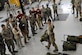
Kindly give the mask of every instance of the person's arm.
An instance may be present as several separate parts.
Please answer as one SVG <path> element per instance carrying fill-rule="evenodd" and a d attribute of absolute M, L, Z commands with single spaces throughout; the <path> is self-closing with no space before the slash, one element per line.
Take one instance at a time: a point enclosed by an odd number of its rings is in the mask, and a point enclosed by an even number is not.
<path fill-rule="evenodd" d="M 21 31 L 19 27 L 18 26 L 17 29 L 19 30 L 19 34 Z"/>
<path fill-rule="evenodd" d="M 17 15 L 16 18 L 19 18 L 19 15 Z"/>
<path fill-rule="evenodd" d="M 41 18 L 41 10 L 39 10 L 39 15 Z"/>
<path fill-rule="evenodd" d="M 54 28 L 55 28 L 54 24 L 53 27 Z"/>
<path fill-rule="evenodd" d="M 18 35 L 20 32 L 19 31 L 17 32 L 14 28 L 12 31 L 14 35 Z"/>

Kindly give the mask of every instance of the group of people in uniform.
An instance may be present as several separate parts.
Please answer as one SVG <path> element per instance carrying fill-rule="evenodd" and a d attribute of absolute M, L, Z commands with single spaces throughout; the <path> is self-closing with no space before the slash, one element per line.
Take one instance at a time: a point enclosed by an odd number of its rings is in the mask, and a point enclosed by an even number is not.
<path fill-rule="evenodd" d="M 78 18 L 80 14 L 80 18 L 81 16 L 81 0 L 71 0 L 73 13 L 71 14 L 74 14 L 76 10 L 76 18 Z"/>
<path fill-rule="evenodd" d="M 16 17 L 13 16 L 13 14 L 10 14 L 8 19 L 4 20 L 6 21 L 6 24 L 2 24 L 1 26 L 2 30 L 0 34 L 0 49 L 1 47 L 0 51 L 1 55 L 7 55 L 5 54 L 6 50 L 6 45 L 7 45 L 9 52 L 13 55 L 19 51 L 17 50 L 15 50 L 15 45 L 17 45 L 19 50 L 23 47 L 24 47 L 24 46 L 21 39 L 23 38 L 25 44 L 27 44 L 31 37 L 29 35 L 29 27 L 28 22 L 30 22 L 31 31 L 33 36 L 35 36 L 37 34 L 36 31 L 37 30 L 39 29 L 42 30 L 44 25 L 47 24 L 48 24 L 47 32 L 46 32 L 49 36 L 48 46 L 45 47 L 48 49 L 49 49 L 51 45 L 52 44 L 55 48 L 54 52 L 59 50 L 58 49 L 58 48 L 55 42 L 55 35 L 53 29 L 54 31 L 54 24 L 53 26 L 52 21 L 55 21 L 56 20 L 56 16 L 55 16 L 57 13 L 57 18 L 59 16 L 57 10 L 57 3 L 56 5 L 55 0 L 53 0 L 53 5 L 54 17 L 53 19 L 51 9 L 47 3 L 46 8 L 45 8 L 43 4 L 41 10 L 38 5 L 37 9 L 36 7 L 36 11 L 34 7 L 33 6 L 31 10 L 29 10 L 29 15 L 27 16 L 26 14 L 22 14 L 19 10 L 17 13 L 18 13 Z M 45 21 L 44 23 L 42 22 Z"/>

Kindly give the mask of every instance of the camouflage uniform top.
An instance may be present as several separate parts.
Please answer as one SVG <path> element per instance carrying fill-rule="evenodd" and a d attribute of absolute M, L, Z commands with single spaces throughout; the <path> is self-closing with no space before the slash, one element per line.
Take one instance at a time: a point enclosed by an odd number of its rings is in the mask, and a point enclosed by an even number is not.
<path fill-rule="evenodd" d="M 6 24 L 6 28 L 12 32 L 12 29 L 10 24 Z"/>
<path fill-rule="evenodd" d="M 51 43 L 54 43 L 55 39 L 54 36 L 55 38 L 54 34 L 54 30 L 53 32 L 54 26 L 53 24 L 52 24 L 48 26 L 48 31 L 49 39 Z"/>
<path fill-rule="evenodd" d="M 46 9 L 48 15 L 51 15 L 51 10 L 48 6 Z"/>
<path fill-rule="evenodd" d="M 8 29 L 2 30 L 2 33 L 1 33 L 4 39 L 9 40 L 13 39 L 13 36 L 10 30 Z"/>
<path fill-rule="evenodd" d="M 32 15 L 29 15 L 30 25 L 33 26 L 35 25 L 36 18 L 33 17 L 35 17 L 34 14 L 30 14 Z"/>
<path fill-rule="evenodd" d="M 10 16 L 9 21 L 11 22 L 12 26 L 18 23 L 17 22 L 17 21 L 15 17 L 13 17 L 11 18 Z"/>
<path fill-rule="evenodd" d="M 21 19 L 21 21 L 27 28 L 27 21 L 25 17 Z"/>
<path fill-rule="evenodd" d="M 53 10 L 57 10 L 57 4 L 53 4 L 52 7 L 53 5 Z"/>
<path fill-rule="evenodd" d="M 76 8 L 77 8 L 81 6 L 81 0 L 75 0 L 75 4 Z"/>
<path fill-rule="evenodd" d="M 47 12 L 46 14 L 46 8 L 42 8 L 41 11 L 42 17 L 46 16 Z"/>
<path fill-rule="evenodd" d="M 53 24 L 52 24 L 48 26 L 48 34 L 51 35 L 53 35 L 51 34 L 55 32 L 53 32 L 54 26 Z"/>
<path fill-rule="evenodd" d="M 71 0 L 71 3 L 74 4 L 75 2 L 75 0 Z"/>

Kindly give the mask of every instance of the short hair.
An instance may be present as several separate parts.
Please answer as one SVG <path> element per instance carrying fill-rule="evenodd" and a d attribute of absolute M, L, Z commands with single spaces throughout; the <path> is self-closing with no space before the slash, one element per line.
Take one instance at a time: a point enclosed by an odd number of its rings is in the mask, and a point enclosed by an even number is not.
<path fill-rule="evenodd" d="M 6 25 L 2 24 L 1 27 L 4 27 Z"/>
<path fill-rule="evenodd" d="M 6 22 L 10 20 L 8 19 L 5 20 Z"/>
<path fill-rule="evenodd" d="M 20 12 L 19 10 L 18 13 Z"/>
<path fill-rule="evenodd" d="M 31 8 L 34 9 L 34 7 Z"/>
<path fill-rule="evenodd" d="M 49 22 L 51 22 L 51 19 L 48 19 Z"/>
<path fill-rule="evenodd" d="M 10 14 L 10 18 L 11 17 L 14 15 Z"/>
<path fill-rule="evenodd" d="M 44 6 L 43 4 L 42 6 Z"/>
<path fill-rule="evenodd" d="M 47 3 L 46 6 L 49 6 Z"/>

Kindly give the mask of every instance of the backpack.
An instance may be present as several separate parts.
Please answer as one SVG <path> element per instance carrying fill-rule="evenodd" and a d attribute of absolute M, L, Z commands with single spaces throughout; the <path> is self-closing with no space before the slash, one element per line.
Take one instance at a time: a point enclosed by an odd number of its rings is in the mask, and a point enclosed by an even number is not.
<path fill-rule="evenodd" d="M 79 43 L 79 40 L 77 36 L 69 36 L 68 34 L 67 41 Z"/>
<path fill-rule="evenodd" d="M 46 41 L 50 40 L 49 39 L 49 36 L 46 32 L 46 30 L 42 36 L 41 37 L 41 41 L 40 39 L 41 42 Z"/>
<path fill-rule="evenodd" d="M 63 46 L 63 51 L 76 51 L 76 47 L 77 47 L 75 42 L 64 41 Z"/>

